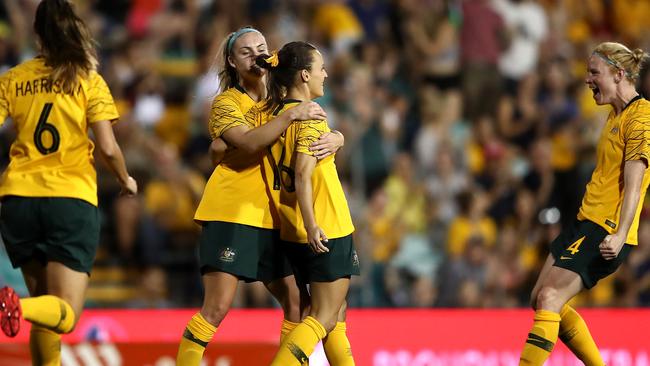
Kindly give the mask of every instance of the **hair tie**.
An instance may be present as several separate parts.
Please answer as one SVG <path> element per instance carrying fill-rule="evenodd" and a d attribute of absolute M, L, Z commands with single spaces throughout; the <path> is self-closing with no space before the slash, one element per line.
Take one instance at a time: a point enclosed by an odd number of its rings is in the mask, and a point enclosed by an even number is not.
<path fill-rule="evenodd" d="M 279 64 L 279 60 L 278 51 L 273 51 L 270 57 L 264 59 L 265 61 L 266 62 L 272 66 L 270 67 L 277 67 Z"/>

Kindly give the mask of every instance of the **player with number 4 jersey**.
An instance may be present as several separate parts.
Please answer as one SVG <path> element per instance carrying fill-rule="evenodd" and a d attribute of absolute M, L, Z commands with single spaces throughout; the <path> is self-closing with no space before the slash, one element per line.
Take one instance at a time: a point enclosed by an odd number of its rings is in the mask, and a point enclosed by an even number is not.
<path fill-rule="evenodd" d="M 528 335 L 520 357 L 520 365 L 543 366 L 559 338 L 586 366 L 605 366 L 604 362 L 586 324 L 577 311 L 566 303 L 584 289 L 591 289 L 600 280 L 615 272 L 638 243 L 639 218 L 650 179 L 650 102 L 639 95 L 634 87 L 647 54 L 641 49 L 631 50 L 620 43 L 604 42 L 597 46 L 589 57 L 586 83 L 592 91 L 594 100 L 599 105 L 611 105 L 611 110 L 598 141 L 596 166 L 585 193 L 579 212 L 572 226 L 563 229 L 551 245 L 551 251 L 540 273 L 531 295 L 531 304 L 535 310 L 534 323 Z"/>

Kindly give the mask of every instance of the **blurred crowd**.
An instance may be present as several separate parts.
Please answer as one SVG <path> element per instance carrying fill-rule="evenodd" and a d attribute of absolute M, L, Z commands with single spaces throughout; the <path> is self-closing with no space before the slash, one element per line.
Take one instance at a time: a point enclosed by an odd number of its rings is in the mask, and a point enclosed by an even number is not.
<path fill-rule="evenodd" d="M 356 226 L 355 241 L 362 265 L 362 276 L 354 278 L 348 302 L 353 307 L 527 307 L 529 294 L 552 240 L 575 216 L 594 165 L 595 142 L 610 109 L 596 106 L 584 81 L 589 51 L 601 41 L 612 40 L 650 51 L 650 2 L 633 0 L 87 0 L 75 0 L 76 7 L 97 39 L 102 73 L 110 87 L 122 115 L 114 129 L 129 166 L 142 191 L 137 198 L 119 198 L 119 186 L 98 161 L 98 171 L 103 230 L 96 268 L 91 277 L 89 306 L 164 307 L 199 306 L 202 292 L 196 258 L 199 227 L 192 221 L 194 211 L 212 169 L 207 150 L 210 143 L 207 124 L 210 103 L 219 87 L 213 63 L 222 39 L 241 26 L 252 25 L 264 33 L 272 50 L 291 40 L 309 40 L 323 52 L 328 73 L 326 96 L 318 100 L 328 113 L 329 125 L 345 134 L 345 145 L 335 158 Z M 650 211 L 643 211 L 638 245 L 623 268 L 576 301 L 583 306 L 650 306 Z M 31 26 L 37 0 L 4 0 L 0 6 L 0 73 L 37 53 Z M 245 307 L 274 306 L 262 285 L 243 285 L 235 305 Z M 13 130 L 7 122 L 0 131 L 0 164 L 6 167 Z M 0 281 L 20 285 L 21 276 L 11 269 L 5 254 L 0 256 Z M 643 73 L 638 90 L 650 97 L 650 73 Z"/>

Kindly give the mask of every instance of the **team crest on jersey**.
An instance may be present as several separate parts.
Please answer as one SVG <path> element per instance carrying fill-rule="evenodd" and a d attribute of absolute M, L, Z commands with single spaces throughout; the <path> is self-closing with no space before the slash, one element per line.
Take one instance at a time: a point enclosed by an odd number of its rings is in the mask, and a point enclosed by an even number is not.
<path fill-rule="evenodd" d="M 234 261 L 236 256 L 236 252 L 232 249 L 228 247 L 221 252 L 220 256 L 220 260 L 226 262 L 232 262 Z"/>
<path fill-rule="evenodd" d="M 354 266 L 359 266 L 359 259 L 356 251 L 354 251 L 353 254 L 353 259 L 352 257 L 353 265 Z"/>

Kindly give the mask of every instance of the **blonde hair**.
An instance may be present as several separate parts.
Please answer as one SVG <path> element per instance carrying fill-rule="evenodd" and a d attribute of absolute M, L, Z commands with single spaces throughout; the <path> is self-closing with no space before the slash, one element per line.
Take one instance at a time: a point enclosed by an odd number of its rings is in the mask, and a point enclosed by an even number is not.
<path fill-rule="evenodd" d="M 620 43 L 614 42 L 603 42 L 594 49 L 593 54 L 599 56 L 613 68 L 623 70 L 630 81 L 634 82 L 639 78 L 639 74 L 643 66 L 643 62 L 648 56 L 648 54 L 639 48 L 632 50 Z"/>
<path fill-rule="evenodd" d="M 256 32 L 263 36 L 261 32 L 249 26 L 241 28 L 225 37 L 219 47 L 219 51 L 211 68 L 217 72 L 219 81 L 219 92 L 222 92 L 230 88 L 237 86 L 239 82 L 239 79 L 237 71 L 228 61 L 228 57 L 232 55 L 232 48 L 237 39 L 244 34 L 251 32 Z"/>

